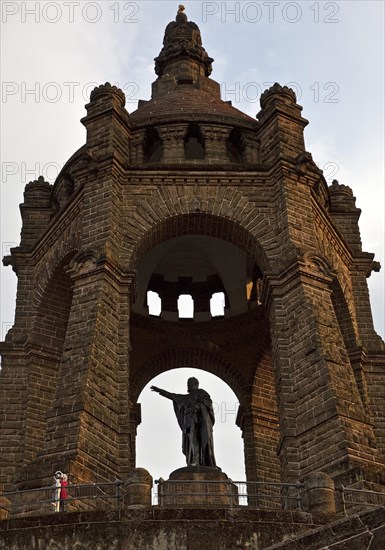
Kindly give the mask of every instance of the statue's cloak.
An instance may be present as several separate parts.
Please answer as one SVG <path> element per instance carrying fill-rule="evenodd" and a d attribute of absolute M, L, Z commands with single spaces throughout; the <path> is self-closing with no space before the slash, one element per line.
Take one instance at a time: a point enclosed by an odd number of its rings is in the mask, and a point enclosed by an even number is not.
<path fill-rule="evenodd" d="M 187 458 L 189 446 L 189 430 L 199 429 L 199 435 L 201 447 L 201 458 L 200 463 L 205 466 L 216 467 L 213 442 L 213 426 L 215 422 L 215 418 L 211 399 L 208 393 L 202 389 L 196 389 L 187 394 L 172 394 L 172 398 L 176 417 L 183 434 L 182 441 L 182 450 Z M 196 419 L 200 421 L 196 425 Z"/>

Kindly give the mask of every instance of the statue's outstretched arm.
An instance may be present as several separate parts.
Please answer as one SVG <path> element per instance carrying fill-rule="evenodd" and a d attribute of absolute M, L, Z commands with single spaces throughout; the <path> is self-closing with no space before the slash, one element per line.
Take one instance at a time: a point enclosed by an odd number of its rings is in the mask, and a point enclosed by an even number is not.
<path fill-rule="evenodd" d="M 162 396 L 172 400 L 173 399 L 175 394 L 168 392 L 155 386 L 151 386 L 150 389 L 158 393 Z"/>

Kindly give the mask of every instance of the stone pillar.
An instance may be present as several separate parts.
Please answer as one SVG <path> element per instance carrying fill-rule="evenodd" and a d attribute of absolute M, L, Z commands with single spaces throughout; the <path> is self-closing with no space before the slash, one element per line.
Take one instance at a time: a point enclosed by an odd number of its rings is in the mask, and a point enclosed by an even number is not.
<path fill-rule="evenodd" d="M 313 471 L 321 469 L 333 477 L 337 476 L 343 468 L 345 472 L 358 467 L 363 471 L 371 467 L 381 467 L 379 454 L 376 447 L 372 423 L 363 406 L 349 358 L 339 328 L 331 298 L 332 279 L 325 266 L 308 258 L 305 263 L 294 264 L 273 282 L 272 277 L 267 285 L 271 291 L 270 317 L 273 357 L 275 367 L 281 439 L 279 449 L 283 478 L 284 482 L 294 482 Z"/>
<path fill-rule="evenodd" d="M 339 230 L 346 239 L 354 251 L 362 251 L 362 246 L 358 222 L 361 213 L 360 209 L 356 208 L 356 200 L 350 187 L 339 184 L 337 180 L 333 180 L 332 185 L 329 187 L 331 202 L 329 211 Z"/>
<path fill-rule="evenodd" d="M 296 159 L 299 155 L 305 151 L 304 136 L 304 129 L 309 122 L 301 116 L 302 107 L 296 103 L 296 97 L 293 90 L 285 86 L 283 87 L 276 82 L 272 87 L 263 93 L 260 100 L 261 106 L 261 110 L 257 116 L 259 123 L 259 127 L 257 135 L 263 145 L 261 148 L 261 162 L 271 164 L 280 158 L 289 158 Z"/>
<path fill-rule="evenodd" d="M 363 252 L 358 222 L 360 217 L 361 211 L 356 205 L 356 201 L 351 188 L 345 185 L 340 184 L 335 179 L 329 188 L 331 200 L 330 209 L 330 213 L 339 230 L 348 243 L 354 253 L 354 259 L 350 268 L 350 272 L 352 283 L 352 299 L 354 303 L 354 311 L 355 315 L 353 321 L 357 324 L 359 344 L 368 349 L 384 351 L 383 343 L 374 330 L 369 294 L 366 279 L 371 275 L 372 271 L 379 271 L 381 267 L 379 263 L 373 261 L 374 255 L 370 253 Z"/>
<path fill-rule="evenodd" d="M 334 482 L 325 472 L 313 472 L 306 477 L 305 484 L 305 488 L 307 496 L 307 506 L 309 512 L 314 513 L 332 514 L 336 513 L 335 487 Z"/>
<path fill-rule="evenodd" d="M 18 292 L 15 325 L 6 336 L 6 343 L 0 345 L 0 351 L 2 355 L 2 390 L 0 398 L 0 415 L 2 419 L 0 434 L 2 445 L 2 457 L 0 468 L 0 480 L 14 483 L 25 479 L 25 470 L 44 445 L 44 433 L 47 413 L 50 409 L 54 400 L 60 359 L 72 293 L 69 277 L 63 278 L 63 266 L 58 266 L 54 273 L 47 279 L 46 273 L 48 261 L 43 259 L 44 267 L 36 266 L 21 249 L 13 249 L 11 262 L 19 277 Z M 39 296 L 39 307 L 35 306 Z M 26 231 L 30 236 L 34 232 Z M 47 188 L 43 184 L 42 191 Z M 16 471 L 16 477 L 11 473 Z"/>
<path fill-rule="evenodd" d="M 115 158 L 123 165 L 128 161 L 129 147 L 129 142 L 131 135 L 129 124 L 129 115 L 125 108 L 125 95 L 120 89 L 107 83 L 96 88 L 91 92 L 90 103 L 86 105 L 87 115 L 81 121 L 87 129 L 87 148 L 92 151 L 99 160 L 107 158 Z"/>
<path fill-rule="evenodd" d="M 248 407 L 239 407 L 236 423 L 242 431 L 242 435 L 244 443 L 244 447 L 246 471 L 247 481 L 280 482 L 280 468 L 277 450 L 279 439 L 278 417 L 272 411 L 264 410 L 255 406 Z"/>
<path fill-rule="evenodd" d="M 136 442 L 137 428 L 139 424 L 140 426 L 141 420 L 141 403 L 136 403 L 134 404 L 130 403 L 129 410 L 129 428 L 130 450 L 130 466 L 135 469 L 136 459 Z"/>
<path fill-rule="evenodd" d="M 184 146 L 184 139 L 187 133 L 188 125 L 186 124 L 180 124 L 164 127 L 156 127 L 163 144 L 163 162 L 168 163 L 181 163 L 185 161 Z"/>
<path fill-rule="evenodd" d="M 205 158 L 208 163 L 219 163 L 228 162 L 227 153 L 227 142 L 232 128 L 221 127 L 223 126 L 205 125 L 201 125 L 201 129 L 205 142 Z"/>
<path fill-rule="evenodd" d="M 356 315 L 359 341 L 367 350 L 384 353 L 385 347 L 381 337 L 375 332 L 374 327 L 369 294 L 367 279 L 371 274 L 373 266 L 377 262 L 373 262 L 374 255 L 369 253 L 362 252 L 356 254 L 350 270 L 352 285 L 352 294 L 354 302 Z M 378 270 L 376 266 L 378 272 L 380 267 L 378 263 Z"/>
<path fill-rule="evenodd" d="M 152 505 L 152 501 L 151 494 L 153 482 L 152 477 L 148 471 L 142 468 L 136 468 L 131 471 L 129 476 L 124 484 L 124 503 L 125 507 L 130 508 L 148 507 Z"/>
<path fill-rule="evenodd" d="M 24 447 L 23 443 L 24 433 L 26 387 L 28 376 L 26 365 L 27 357 L 24 346 L 4 343 L 0 343 L 0 350 L 2 358 L 2 369 L 1 373 L 2 379 L 2 387 L 0 395 L 0 414 L 2 419 L 0 430 L 1 449 L 0 472 L 0 491 L 12 491 L 14 487 L 13 484 L 14 475 L 17 473 L 23 462 Z"/>
<path fill-rule="evenodd" d="M 74 285 L 73 299 L 59 372 L 55 400 L 47 416 L 44 450 L 39 455 L 35 464 L 30 466 L 30 470 L 38 477 L 49 483 L 53 471 L 63 468 L 63 463 L 74 481 L 87 483 L 99 480 L 110 481 L 123 478 L 129 468 L 128 375 L 129 319 L 130 297 L 133 285 L 132 276 L 122 274 L 111 262 L 90 251 L 79 253 L 71 263 L 69 269 Z"/>
<path fill-rule="evenodd" d="M 144 160 L 144 150 L 145 130 L 141 130 L 134 133 L 130 145 L 130 158 L 132 163 L 137 164 L 142 164 Z"/>
<path fill-rule="evenodd" d="M 244 144 L 244 162 L 252 164 L 256 164 L 260 162 L 260 144 L 258 139 L 256 135 L 251 133 L 244 132 L 242 135 L 242 140 Z"/>
<path fill-rule="evenodd" d="M 166 281 L 162 280 L 162 281 L 157 290 L 162 304 L 161 318 L 165 320 L 174 321 L 178 321 L 178 307 L 179 287 L 178 283 L 170 283 Z"/>
<path fill-rule="evenodd" d="M 52 217 L 51 197 L 52 187 L 49 183 L 44 181 L 44 179 L 41 175 L 36 181 L 30 182 L 26 185 L 24 193 L 24 203 L 20 205 L 20 209 L 23 222 L 22 226 L 20 248 L 32 246 L 43 231 L 48 225 Z"/>

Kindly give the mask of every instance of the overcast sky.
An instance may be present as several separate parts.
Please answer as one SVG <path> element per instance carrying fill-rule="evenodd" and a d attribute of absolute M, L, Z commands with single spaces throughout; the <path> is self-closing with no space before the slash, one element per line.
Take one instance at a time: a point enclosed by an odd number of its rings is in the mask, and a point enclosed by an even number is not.
<path fill-rule="evenodd" d="M 259 112 L 259 93 L 276 81 L 292 86 L 310 124 L 305 131 L 306 146 L 330 183 L 334 179 L 352 188 L 362 211 L 360 225 L 364 251 L 375 252 L 376 259 L 384 264 L 384 1 L 367 1 L 329 2 L 206 2 L 194 1 L 185 3 L 187 16 L 200 26 L 204 46 L 214 60 L 212 77 L 222 85 L 222 97 L 253 117 Z M 155 80 L 153 58 L 160 54 L 165 26 L 175 18 L 178 2 L 141 1 L 17 2 L 2 0 L 1 5 L 1 72 L 2 88 L 1 111 L 1 239 L 2 256 L 19 243 L 21 222 L 18 205 L 23 201 L 23 187 L 41 174 L 52 183 L 64 163 L 85 141 L 85 130 L 79 121 L 85 114 L 84 108 L 94 87 L 109 80 L 126 91 L 128 112 L 136 109 L 138 99 L 149 99 L 151 82 Z M 172 470 L 184 465 L 180 449 L 180 432 L 173 414 L 171 403 L 145 388 L 141 396 L 143 421 L 138 432 L 138 465 L 147 467 L 154 477 L 167 477 Z M 200 373 L 201 385 L 211 393 L 218 412 L 215 435 L 217 462 L 232 479 L 244 477 L 242 442 L 239 429 L 234 427 L 236 397 L 230 389 L 212 375 Z M 9 268 L 0 267 L 1 312 L 1 340 L 13 322 L 16 287 L 16 277 Z M 376 330 L 384 337 L 384 270 L 368 279 Z M 177 393 L 184 392 L 187 377 L 193 372 L 165 373 L 152 382 Z"/>

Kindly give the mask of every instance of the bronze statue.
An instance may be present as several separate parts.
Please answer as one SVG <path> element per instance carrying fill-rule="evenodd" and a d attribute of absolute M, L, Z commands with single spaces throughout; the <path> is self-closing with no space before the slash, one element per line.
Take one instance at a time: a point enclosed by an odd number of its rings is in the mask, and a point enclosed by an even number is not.
<path fill-rule="evenodd" d="M 215 420 L 211 397 L 205 390 L 199 388 L 199 381 L 195 378 L 189 378 L 187 385 L 188 394 L 174 394 L 161 389 L 155 386 L 151 386 L 151 390 L 173 401 L 174 409 L 178 422 L 183 434 L 182 439 L 182 450 L 186 457 L 187 466 L 200 466 L 217 467 L 215 461 L 213 441 L 213 427 Z"/>

